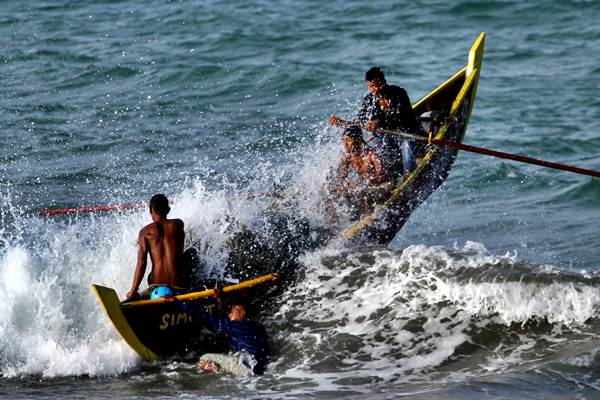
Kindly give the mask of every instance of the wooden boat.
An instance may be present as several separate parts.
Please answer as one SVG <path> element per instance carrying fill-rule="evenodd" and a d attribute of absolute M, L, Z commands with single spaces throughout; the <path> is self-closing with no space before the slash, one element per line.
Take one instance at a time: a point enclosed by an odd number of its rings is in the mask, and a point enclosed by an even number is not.
<path fill-rule="evenodd" d="M 216 342 L 214 336 L 202 333 L 203 325 L 184 312 L 175 304 L 164 299 L 144 300 L 129 302 L 120 302 L 114 289 L 98 285 L 91 286 L 105 312 L 122 338 L 143 358 L 148 361 L 157 359 L 162 356 L 170 356 L 178 353 L 184 355 L 193 351 L 215 350 L 215 346 L 225 347 L 223 343 Z M 255 304 L 268 297 L 277 287 L 278 274 L 273 273 L 236 284 L 225 286 L 218 290 L 224 303 L 240 302 L 247 304 Z M 176 296 L 178 299 L 203 305 L 209 313 L 223 311 L 215 298 L 216 288 Z"/>
<path fill-rule="evenodd" d="M 390 196 L 383 204 L 376 206 L 372 213 L 363 217 L 336 237 L 329 245 L 343 243 L 353 245 L 386 244 L 390 242 L 408 219 L 412 212 L 430 196 L 446 179 L 458 154 L 458 149 L 430 146 L 420 157 L 417 167 L 403 182 L 392 191 Z M 467 65 L 441 85 L 427 95 L 413 106 L 417 116 L 430 112 L 443 116 L 439 121 L 433 121 L 430 127 L 430 138 L 462 143 L 474 104 L 483 56 L 485 33 L 481 33 L 469 51 Z"/>
<path fill-rule="evenodd" d="M 106 313 L 121 336 L 145 360 L 153 360 L 161 356 L 183 353 L 215 345 L 212 338 L 201 335 L 202 325 L 177 308 L 176 304 L 160 299 L 121 303 L 113 289 L 97 285 L 91 285 Z M 343 242 L 363 244 L 385 244 L 392 240 L 415 209 L 445 181 L 458 154 L 458 150 L 431 146 L 422 154 L 416 169 L 395 189 L 384 203 L 376 207 L 373 213 L 365 216 L 352 226 L 336 236 L 329 244 Z M 431 122 L 431 138 L 459 142 L 463 140 L 474 103 L 482 60 L 485 35 L 483 32 L 470 49 L 467 66 L 453 76 L 413 106 L 418 116 L 432 110 L 443 116 L 441 120 Z M 286 279 L 294 273 L 294 263 L 288 265 L 286 260 L 297 256 L 305 245 L 297 245 L 303 233 L 291 232 L 271 235 L 277 237 L 277 246 L 266 246 L 262 237 L 251 234 L 249 238 L 236 238 L 237 243 L 245 243 L 239 252 L 245 259 L 244 266 L 254 266 L 246 276 L 241 270 L 233 274 L 247 280 L 239 284 L 222 287 L 222 297 L 226 300 L 254 301 L 266 298 L 276 287 L 279 275 L 275 272 L 252 279 L 262 267 L 264 273 L 276 270 L 287 272 Z M 211 312 L 219 310 L 219 306 L 214 298 L 215 288 L 177 296 L 180 300 L 193 301 L 203 305 Z M 253 263 L 248 258 L 258 251 L 265 253 Z M 281 226 L 289 227 L 287 222 Z"/>

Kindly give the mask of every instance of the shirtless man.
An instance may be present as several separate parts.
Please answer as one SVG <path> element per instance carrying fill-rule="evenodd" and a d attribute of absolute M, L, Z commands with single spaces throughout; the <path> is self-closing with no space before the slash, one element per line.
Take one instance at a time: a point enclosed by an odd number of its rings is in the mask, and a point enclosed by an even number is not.
<path fill-rule="evenodd" d="M 167 198 L 162 194 L 156 194 L 151 199 L 149 205 L 150 212 L 153 222 L 140 230 L 138 242 L 138 258 L 131 290 L 127 293 L 126 298 L 130 299 L 136 296 L 147 266 L 147 257 L 149 253 L 152 264 L 152 271 L 148 277 L 148 284 L 153 285 L 162 285 L 161 291 L 155 288 L 152 297 L 161 297 L 165 295 L 174 294 L 170 287 L 180 287 L 184 286 L 183 277 L 183 253 L 185 233 L 183 220 L 177 219 L 166 219 L 170 209 Z"/>
<path fill-rule="evenodd" d="M 340 183 L 337 188 L 339 194 L 345 195 L 348 197 L 357 197 L 362 201 L 364 213 L 369 213 L 373 202 L 378 200 L 383 194 L 389 190 L 389 184 L 387 174 L 383 167 L 380 159 L 376 152 L 367 145 L 362 136 L 362 131 L 356 127 L 349 127 L 344 132 L 342 140 L 347 153 L 342 160 L 340 165 L 338 178 Z M 353 182 L 346 183 L 351 166 L 354 168 L 358 175 L 358 179 Z"/>

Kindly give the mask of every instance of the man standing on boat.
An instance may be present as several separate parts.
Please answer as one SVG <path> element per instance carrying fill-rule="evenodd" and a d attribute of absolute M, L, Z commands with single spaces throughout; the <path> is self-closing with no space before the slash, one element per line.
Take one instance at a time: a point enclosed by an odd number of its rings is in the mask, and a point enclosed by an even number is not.
<path fill-rule="evenodd" d="M 383 72 L 379 67 L 372 67 L 364 74 L 369 93 L 364 97 L 362 105 L 355 121 L 344 120 L 334 115 L 329 117 L 329 123 L 334 126 L 343 126 L 358 125 L 369 131 L 373 132 L 373 139 L 371 143 L 379 154 L 388 169 L 395 164 L 398 154 L 402 153 L 404 170 L 403 175 L 410 173 L 415 166 L 414 142 L 403 140 L 399 147 L 397 137 L 378 133 L 377 128 L 399 130 L 406 132 L 421 134 L 422 130 L 414 112 L 406 90 L 398 86 L 388 85 Z M 387 100 L 385 108 L 381 100 L 383 94 Z"/>
<path fill-rule="evenodd" d="M 147 258 L 149 254 L 152 264 L 152 271 L 147 278 L 150 286 L 151 298 L 157 298 L 174 293 L 173 288 L 181 288 L 184 284 L 184 272 L 183 253 L 185 233 L 183 220 L 166 218 L 170 210 L 167 197 L 162 194 L 156 194 L 151 199 L 149 205 L 150 214 L 153 222 L 140 230 L 138 242 L 138 258 L 131 290 L 127 293 L 126 298 L 131 299 L 138 296 L 138 290 L 145 273 L 147 265 Z"/>

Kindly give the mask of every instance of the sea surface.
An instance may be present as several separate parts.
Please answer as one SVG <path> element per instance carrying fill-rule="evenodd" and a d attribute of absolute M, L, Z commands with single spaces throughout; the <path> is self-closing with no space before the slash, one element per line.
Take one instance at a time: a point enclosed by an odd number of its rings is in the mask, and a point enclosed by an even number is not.
<path fill-rule="evenodd" d="M 388 247 L 307 252 L 300 259 L 304 274 L 261 318 L 271 337 L 273 360 L 264 376 L 245 380 L 199 373 L 192 361 L 144 362 L 117 336 L 90 289 L 92 282 L 115 288 L 121 297 L 129 289 L 135 264 L 137 232 L 151 220 L 145 208 L 109 213 L 83 213 L 67 216 L 38 216 L 40 210 L 105 204 L 142 203 L 160 191 L 173 200 L 171 216 L 184 219 L 188 243 L 202 242 L 202 258 L 211 274 L 222 272 L 234 221 L 249 225 L 271 199 L 244 200 L 245 195 L 283 187 L 300 198 L 296 214 L 313 222 L 321 220 L 318 194 L 328 172 L 341 158 L 340 132 L 325 123 L 330 113 L 352 118 L 366 92 L 363 72 L 375 65 L 383 67 L 389 82 L 405 87 L 414 103 L 466 65 L 468 50 L 481 31 L 488 33 L 478 93 L 465 143 L 600 171 L 600 2 L 592 1 L 326 1 L 128 1 L 90 0 L 2 1 L 0 10 L 0 397 L 24 399 L 112 399 L 116 398 L 273 399 L 397 399 L 600 399 L 600 179 L 461 152 L 448 179 L 412 216 Z"/>

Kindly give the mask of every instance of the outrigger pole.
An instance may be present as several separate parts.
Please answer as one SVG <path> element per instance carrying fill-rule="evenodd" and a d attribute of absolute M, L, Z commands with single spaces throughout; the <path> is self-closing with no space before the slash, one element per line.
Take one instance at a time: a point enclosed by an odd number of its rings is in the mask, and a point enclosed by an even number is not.
<path fill-rule="evenodd" d="M 478 147 L 441 139 L 433 139 L 417 135 L 394 130 L 382 129 L 378 129 L 377 132 L 393 136 L 397 136 L 418 141 L 423 143 L 452 148 L 491 156 L 540 166 L 560 170 L 586 175 L 598 178 L 600 178 L 600 171 L 591 170 L 552 162 L 514 154 Z"/>

